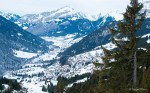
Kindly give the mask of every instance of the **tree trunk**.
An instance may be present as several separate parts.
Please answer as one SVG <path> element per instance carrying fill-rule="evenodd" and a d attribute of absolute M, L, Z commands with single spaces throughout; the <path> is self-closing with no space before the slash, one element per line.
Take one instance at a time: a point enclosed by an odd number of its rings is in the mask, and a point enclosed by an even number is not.
<path fill-rule="evenodd" d="M 137 56 L 136 58 L 137 53 L 135 51 L 134 55 L 133 66 L 133 89 L 136 89 L 137 85 Z"/>

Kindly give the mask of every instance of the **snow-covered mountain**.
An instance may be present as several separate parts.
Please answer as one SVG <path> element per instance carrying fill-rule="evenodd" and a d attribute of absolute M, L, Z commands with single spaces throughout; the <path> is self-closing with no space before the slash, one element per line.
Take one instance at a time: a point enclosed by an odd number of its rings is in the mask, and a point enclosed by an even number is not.
<path fill-rule="evenodd" d="M 75 12 L 75 10 L 74 9 L 67 6 L 63 7 L 59 9 L 49 12 L 45 12 L 38 14 L 29 14 L 22 16 L 19 20 L 20 22 L 24 22 L 25 24 L 25 22 L 33 24 L 34 23 L 40 23 L 43 22 L 41 23 L 49 22 L 56 19 L 69 17 L 73 19 L 73 20 L 81 18 L 84 18 L 84 15 L 79 14 L 81 13 Z"/>
<path fill-rule="evenodd" d="M 10 21 L 14 22 L 21 27 L 26 30 L 30 32 L 35 35 L 42 36 L 65 36 L 68 34 L 76 34 L 76 37 L 84 36 L 87 35 L 93 31 L 99 28 L 105 24 L 109 21 L 115 20 L 116 19 L 112 16 L 108 14 L 106 15 L 100 15 L 102 14 L 96 15 L 86 15 L 81 12 L 76 12 L 73 8 L 66 6 L 59 9 L 49 12 L 45 12 L 38 14 L 29 14 L 19 17 L 16 18 L 11 16 L 15 14 L 7 13 L 1 13 L 7 15 L 7 16 L 2 15 L 4 17 L 9 20 L 8 15 L 16 20 L 14 21 L 10 20 Z"/>
<path fill-rule="evenodd" d="M 97 29 L 101 26 L 103 26 L 106 22 L 114 20 L 114 18 L 108 15 L 103 15 L 105 16 L 100 15 L 97 17 L 95 21 L 89 19 L 89 17 L 84 14 L 80 12 L 76 12 L 74 9 L 67 6 L 68 7 L 65 7 L 58 9 L 54 11 L 49 12 L 45 12 L 38 14 L 28 14 L 23 16 L 15 22 L 17 24 L 25 29 L 30 32 L 36 35 L 41 36 L 66 36 L 68 34 L 76 34 L 76 37 L 78 37 L 86 35 Z"/>
<path fill-rule="evenodd" d="M 65 25 L 63 26 L 69 25 L 69 21 L 71 20 L 72 21 L 79 19 L 83 19 L 84 17 L 84 15 L 79 12 L 76 12 L 74 9 L 67 6 L 63 7 L 59 9 L 49 12 L 45 12 L 38 14 L 29 14 L 22 16 L 18 21 L 14 22 L 19 25 L 28 31 L 36 35 L 43 35 L 43 34 L 45 35 L 49 33 L 55 33 L 55 35 L 57 30 L 57 33 L 61 32 L 63 29 L 59 26 L 60 24 Z M 38 28 L 40 29 L 37 29 Z"/>

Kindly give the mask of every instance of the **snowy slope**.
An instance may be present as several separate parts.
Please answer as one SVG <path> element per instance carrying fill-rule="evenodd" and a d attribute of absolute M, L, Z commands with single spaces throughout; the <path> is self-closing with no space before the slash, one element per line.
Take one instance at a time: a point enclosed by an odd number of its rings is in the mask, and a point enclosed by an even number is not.
<path fill-rule="evenodd" d="M 1 76 L 5 71 L 11 70 L 15 70 L 21 67 L 22 64 L 25 64 L 26 58 L 30 56 L 30 59 L 32 56 L 31 55 L 33 52 L 35 57 L 36 56 L 35 54 L 39 52 L 37 51 L 46 52 L 49 48 L 46 46 L 50 44 L 51 43 L 48 43 L 42 39 L 24 30 L 15 24 L 0 16 L 0 49 L 0 66 L 1 70 L 0 72 Z M 21 54 L 23 55 L 20 55 Z"/>
<path fill-rule="evenodd" d="M 14 52 L 14 56 L 18 57 L 19 58 L 34 58 L 32 57 L 37 56 L 37 53 L 33 53 L 21 51 L 19 50 L 20 51 L 17 50 L 12 51 Z"/>

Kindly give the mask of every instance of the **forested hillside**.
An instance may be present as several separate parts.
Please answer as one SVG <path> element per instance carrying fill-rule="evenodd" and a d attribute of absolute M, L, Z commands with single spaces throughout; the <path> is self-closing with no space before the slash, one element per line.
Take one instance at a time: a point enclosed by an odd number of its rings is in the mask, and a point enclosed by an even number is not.
<path fill-rule="evenodd" d="M 141 11 L 143 7 L 143 4 L 139 3 L 138 0 L 131 0 L 130 5 L 128 5 L 126 11 L 123 15 L 124 16 L 124 20 L 120 21 L 117 23 L 117 27 L 109 28 L 109 30 L 111 33 L 111 40 L 116 46 L 116 48 L 109 50 L 102 46 L 104 52 L 104 56 L 102 58 L 104 63 L 93 62 L 94 66 L 95 64 L 95 69 L 92 76 L 85 81 L 87 82 L 75 84 L 72 86 L 68 88 L 64 87 L 63 91 L 65 91 L 65 93 L 150 93 L 150 56 L 150 44 L 148 44 L 144 46 L 139 46 L 141 47 L 140 49 L 138 45 L 142 38 L 137 35 L 137 33 L 142 27 L 142 25 L 146 15 L 146 9 L 145 11 Z M 58 85 L 65 81 L 66 80 L 59 82 L 58 81 Z M 60 93 L 62 92 L 58 92 L 56 93 Z"/>

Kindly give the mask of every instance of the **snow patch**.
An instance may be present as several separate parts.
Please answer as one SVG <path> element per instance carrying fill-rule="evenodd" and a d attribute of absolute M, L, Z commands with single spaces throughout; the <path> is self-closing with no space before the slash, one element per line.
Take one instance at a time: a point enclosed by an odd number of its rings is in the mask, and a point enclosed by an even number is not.
<path fill-rule="evenodd" d="M 5 84 L 1 84 L 4 86 L 4 91 L 8 89 L 9 89 L 9 85 Z"/>
<path fill-rule="evenodd" d="M 148 38 L 147 43 L 150 43 L 150 39 L 149 40 Z"/>
<path fill-rule="evenodd" d="M 24 52 L 24 51 L 13 50 L 14 54 L 14 56 L 15 56 L 19 58 L 32 58 L 38 55 L 37 54 L 37 53 Z"/>
<path fill-rule="evenodd" d="M 145 34 L 147 35 L 143 35 L 142 38 L 149 37 L 150 37 L 150 34 Z"/>
<path fill-rule="evenodd" d="M 70 20 L 74 20 L 72 21 L 79 19 L 76 17 L 74 17 Z"/>
<path fill-rule="evenodd" d="M 29 27 L 24 26 L 23 29 L 25 30 Z"/>
<path fill-rule="evenodd" d="M 21 33 L 17 33 L 18 36 L 22 36 L 22 34 Z"/>

